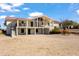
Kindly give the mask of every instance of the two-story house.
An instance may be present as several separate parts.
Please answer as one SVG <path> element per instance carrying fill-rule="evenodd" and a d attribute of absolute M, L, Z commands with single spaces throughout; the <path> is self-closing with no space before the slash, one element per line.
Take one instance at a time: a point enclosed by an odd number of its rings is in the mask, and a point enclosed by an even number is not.
<path fill-rule="evenodd" d="M 34 16 L 36 17 L 28 18 L 22 18 L 10 17 L 6 17 L 5 19 L 5 23 L 7 27 L 6 32 L 7 35 L 15 36 L 22 35 L 28 35 L 33 34 L 31 35 L 42 34 L 49 34 L 49 32 L 53 29 L 55 28 L 53 27 L 59 27 L 59 23 L 58 23 L 52 19 L 46 16 Z"/>

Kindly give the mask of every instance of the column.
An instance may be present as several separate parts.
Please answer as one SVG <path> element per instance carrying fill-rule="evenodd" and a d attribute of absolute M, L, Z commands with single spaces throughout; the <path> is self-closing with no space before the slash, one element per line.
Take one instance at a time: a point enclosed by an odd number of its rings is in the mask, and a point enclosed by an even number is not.
<path fill-rule="evenodd" d="M 34 20 L 32 20 L 33 24 L 33 27 L 35 27 L 35 26 L 34 23 L 35 24 Z"/>
<path fill-rule="evenodd" d="M 43 33 L 44 35 L 44 28 L 42 28 Z"/>
<path fill-rule="evenodd" d="M 26 22 L 27 26 L 25 27 L 28 27 L 28 19 Z"/>
<path fill-rule="evenodd" d="M 28 31 L 26 27 L 26 35 L 28 35 Z"/>
<path fill-rule="evenodd" d="M 18 36 L 18 28 L 16 28 L 16 36 Z"/>
<path fill-rule="evenodd" d="M 37 19 L 37 28 L 38 26 L 38 17 Z"/>
<path fill-rule="evenodd" d="M 17 20 L 17 28 L 19 25 L 19 20 Z"/>
<path fill-rule="evenodd" d="M 35 36 L 36 34 L 36 28 L 34 28 L 35 30 Z"/>
<path fill-rule="evenodd" d="M 17 25 L 16 30 L 16 34 L 18 37 L 18 32 L 19 20 L 17 20 Z"/>

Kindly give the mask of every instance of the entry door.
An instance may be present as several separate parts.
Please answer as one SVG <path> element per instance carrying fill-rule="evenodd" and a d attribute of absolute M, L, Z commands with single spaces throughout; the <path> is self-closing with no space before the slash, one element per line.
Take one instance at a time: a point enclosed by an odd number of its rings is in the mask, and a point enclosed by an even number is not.
<path fill-rule="evenodd" d="M 24 34 L 25 33 L 24 29 L 21 29 L 21 34 Z"/>
<path fill-rule="evenodd" d="M 36 34 L 38 34 L 38 29 L 36 29 Z"/>
<path fill-rule="evenodd" d="M 28 34 L 31 34 L 31 30 L 29 28 L 28 30 Z"/>

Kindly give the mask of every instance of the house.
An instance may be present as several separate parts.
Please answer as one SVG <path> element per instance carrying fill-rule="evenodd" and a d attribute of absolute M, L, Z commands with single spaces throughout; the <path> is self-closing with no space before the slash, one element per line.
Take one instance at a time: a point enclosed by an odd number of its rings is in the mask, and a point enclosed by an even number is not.
<path fill-rule="evenodd" d="M 6 33 L 8 35 L 14 36 L 23 35 L 27 35 L 34 34 L 32 35 L 37 34 L 49 34 L 49 32 L 53 29 L 55 28 L 53 27 L 59 27 L 59 23 L 50 18 L 46 16 L 35 16 L 31 18 L 21 18 L 11 17 L 7 16 L 5 19 L 5 25 L 7 26 Z"/>

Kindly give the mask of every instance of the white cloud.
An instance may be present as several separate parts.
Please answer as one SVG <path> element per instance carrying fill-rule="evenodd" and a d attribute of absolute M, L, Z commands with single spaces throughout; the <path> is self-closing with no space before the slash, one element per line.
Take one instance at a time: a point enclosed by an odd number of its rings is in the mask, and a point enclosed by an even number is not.
<path fill-rule="evenodd" d="M 25 3 L 12 3 L 13 8 L 14 7 L 17 7 L 23 5 Z"/>
<path fill-rule="evenodd" d="M 76 10 L 76 12 L 79 16 L 79 10 Z"/>
<path fill-rule="evenodd" d="M 42 16 L 44 14 L 41 12 L 33 12 L 28 15 L 30 16 Z"/>
<path fill-rule="evenodd" d="M 20 10 L 18 9 L 13 9 L 12 12 L 20 12 Z"/>
<path fill-rule="evenodd" d="M 5 3 L 1 3 L 0 6 L 1 10 L 4 10 L 12 12 L 12 11 L 15 12 L 20 12 L 20 9 L 15 9 L 13 8 L 18 7 L 24 4 L 25 3 L 11 3 L 9 4 Z M 2 11 L 0 12 L 5 12 L 3 11 Z"/>
<path fill-rule="evenodd" d="M 3 19 L 7 16 L 3 15 L 1 17 L 0 15 L 0 19 Z"/>
<path fill-rule="evenodd" d="M 7 11 L 11 10 L 11 7 L 13 6 L 6 4 L 0 4 L 0 8 L 3 10 L 9 10 Z"/>
<path fill-rule="evenodd" d="M 23 10 L 27 10 L 31 8 L 29 8 L 23 8 Z"/>
<path fill-rule="evenodd" d="M 15 17 L 15 15 L 10 15 L 10 17 Z"/>
<path fill-rule="evenodd" d="M 5 12 L 7 11 L 4 10 L 0 10 L 0 13 Z"/>

